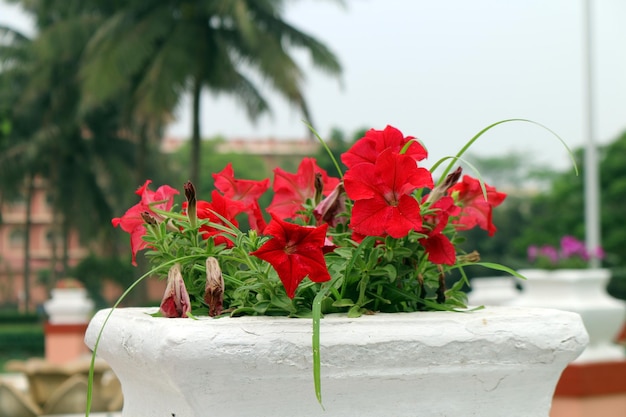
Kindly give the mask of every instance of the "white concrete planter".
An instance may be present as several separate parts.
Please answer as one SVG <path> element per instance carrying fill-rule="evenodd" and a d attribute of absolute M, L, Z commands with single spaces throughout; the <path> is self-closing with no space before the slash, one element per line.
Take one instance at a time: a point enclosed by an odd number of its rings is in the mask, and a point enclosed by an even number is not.
<path fill-rule="evenodd" d="M 94 302 L 88 298 L 86 289 L 82 288 L 56 288 L 51 290 L 51 299 L 44 302 L 44 309 L 48 315 L 50 324 L 83 324 L 88 322 L 94 309 Z"/>
<path fill-rule="evenodd" d="M 429 312 L 425 313 L 379 314 L 353 319 L 331 315 L 321 321 L 322 390 L 325 412 L 314 396 L 311 344 L 311 320 L 263 317 L 180 319 L 154 318 L 145 313 L 151 309 L 120 309 L 115 311 L 105 328 L 97 354 L 109 363 L 121 381 L 124 394 L 124 417 L 287 416 L 410 416 L 547 417 L 555 387 L 562 371 L 585 348 L 588 338 L 579 316 L 568 311 L 492 307 L 472 313 Z M 87 345 L 93 347 L 108 310 L 102 310 L 92 319 L 85 337 Z"/>
<path fill-rule="evenodd" d="M 471 287 L 472 291 L 468 293 L 468 303 L 473 306 L 491 306 L 506 305 L 520 296 L 520 292 L 516 287 L 513 276 L 504 276 L 498 277 L 471 278 Z"/>
<path fill-rule="evenodd" d="M 626 313 L 626 306 L 624 302 L 611 297 L 606 291 L 606 287 L 610 278 L 610 271 L 606 269 L 563 269 L 551 270 L 532 269 L 518 271 L 528 279 L 521 282 L 523 288 L 522 295 L 509 303 L 516 306 L 552 308 L 575 312 L 581 315 L 590 338 L 589 346 L 577 360 L 578 362 L 593 361 L 620 360 L 626 359 L 626 350 L 621 346 L 615 344 L 615 339 L 624 324 Z"/>

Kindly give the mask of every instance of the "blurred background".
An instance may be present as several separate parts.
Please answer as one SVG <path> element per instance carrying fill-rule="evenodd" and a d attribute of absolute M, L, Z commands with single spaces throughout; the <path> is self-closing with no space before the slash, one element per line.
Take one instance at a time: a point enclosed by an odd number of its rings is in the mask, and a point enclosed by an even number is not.
<path fill-rule="evenodd" d="M 231 162 L 238 178 L 269 179 L 275 166 L 294 171 L 303 156 L 316 156 L 320 165 L 336 176 L 331 162 L 303 121 L 309 122 L 337 155 L 370 128 L 383 129 L 387 123 L 421 139 L 429 151 L 428 167 L 459 150 L 474 135 L 491 123 L 515 117 L 540 123 L 510 122 L 491 129 L 472 147 L 466 159 L 479 170 L 485 181 L 510 195 L 493 214 L 498 231 L 492 239 L 480 230 L 467 233 L 466 249 L 479 251 L 483 259 L 520 268 L 531 267 L 526 253 L 529 246 L 558 245 L 564 236 L 586 239 L 584 173 L 591 168 L 583 156 L 591 143 L 597 154 L 599 216 L 598 223 L 603 267 L 612 269 L 608 290 L 613 297 L 626 299 L 626 229 L 622 223 L 626 201 L 626 50 L 626 2 L 619 0 L 594 1 L 590 15 L 583 1 L 412 0 L 293 1 L 85 0 L 3 0 L 0 9 L 0 333 L 11 325 L 28 347 L 11 350 L 10 338 L 0 337 L 0 365 L 11 357 L 41 354 L 43 343 L 41 326 L 28 326 L 44 319 L 43 301 L 70 276 L 86 288 L 97 308 L 110 305 L 146 266 L 131 267 L 128 235 L 111 226 L 111 218 L 119 216 L 136 201 L 133 192 L 147 180 L 180 188 L 189 178 L 198 186 L 200 198 L 207 199 L 213 187 L 211 174 Z M 127 305 L 158 303 L 164 286 L 156 280 L 133 291 Z M 469 272 L 473 277 L 490 273 L 483 269 Z M 554 133 L 572 148 L 571 156 Z M 571 159 L 575 159 L 581 174 L 576 175 Z M 591 39 L 591 56 L 585 47 Z M 262 203 L 272 200 L 269 191 Z"/>

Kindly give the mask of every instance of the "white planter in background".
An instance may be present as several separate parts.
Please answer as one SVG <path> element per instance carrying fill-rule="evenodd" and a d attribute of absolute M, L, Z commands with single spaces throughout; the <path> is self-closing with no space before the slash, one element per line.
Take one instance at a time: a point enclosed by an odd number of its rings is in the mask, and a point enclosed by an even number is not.
<path fill-rule="evenodd" d="M 468 303 L 473 306 L 489 306 L 506 305 L 516 298 L 520 296 L 520 291 L 516 288 L 516 283 L 513 276 L 503 276 L 501 277 L 479 277 L 471 279 L 471 292 L 468 293 Z"/>
<path fill-rule="evenodd" d="M 52 298 L 44 302 L 44 309 L 49 317 L 49 323 L 54 324 L 83 324 L 88 322 L 94 309 L 94 302 L 88 298 L 86 289 L 82 288 L 56 288 L 51 290 Z"/>
<path fill-rule="evenodd" d="M 104 330 L 97 354 L 109 363 L 121 381 L 124 394 L 124 417 L 174 416 L 178 417 L 317 416 L 414 416 L 547 417 L 556 384 L 564 367 L 581 353 L 589 339 L 578 314 L 556 310 L 489 307 L 482 311 L 460 313 L 442 312 L 379 314 L 352 319 L 335 315 L 324 317 L 321 326 L 322 391 L 325 412 L 314 396 L 311 343 L 312 320 L 268 317 L 177 319 L 155 318 L 148 315 L 153 309 L 119 309 L 114 311 Z M 92 348 L 109 310 L 101 310 L 91 321 L 84 340 Z"/>
<path fill-rule="evenodd" d="M 577 361 L 581 362 L 590 361 L 622 360 L 626 358 L 626 351 L 623 346 L 615 345 L 615 340 L 624 323 L 626 316 L 626 303 L 610 296 L 606 291 L 606 287 L 610 278 L 610 271 L 606 269 L 562 269 L 552 270 L 531 269 L 518 271 L 528 279 L 520 282 L 523 288 L 522 295 L 509 303 L 516 306 L 552 308 L 575 312 L 581 315 L 590 337 L 590 344 Z"/>

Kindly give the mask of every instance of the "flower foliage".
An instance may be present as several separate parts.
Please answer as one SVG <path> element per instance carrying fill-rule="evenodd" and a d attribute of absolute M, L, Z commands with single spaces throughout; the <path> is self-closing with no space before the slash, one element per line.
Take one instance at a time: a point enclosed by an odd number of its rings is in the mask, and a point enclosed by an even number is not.
<path fill-rule="evenodd" d="M 421 165 L 428 155 L 425 147 L 413 137 L 404 135 L 396 128 L 388 126 L 383 130 L 370 129 L 341 158 L 348 168 L 342 178 L 331 177 L 311 158 L 304 158 L 294 174 L 276 167 L 272 187 L 274 198 L 264 214 L 257 200 L 270 188 L 269 180 L 257 181 L 238 179 L 230 164 L 213 176 L 215 188 L 208 201 L 200 199 L 190 182 L 184 188 L 187 201 L 178 207 L 173 205 L 175 189 L 162 185 L 156 192 L 149 191 L 149 180 L 137 191 L 141 201 L 112 223 L 130 234 L 133 264 L 138 251 L 145 249 L 157 275 L 169 278 L 162 311 L 164 315 L 179 317 L 198 315 L 285 315 L 297 317 L 311 317 L 315 300 L 321 300 L 321 313 L 344 312 L 353 317 L 370 312 L 404 312 L 434 309 L 465 308 L 465 294 L 460 290 L 463 280 L 448 290 L 444 278 L 451 271 L 480 261 L 476 253 L 463 253 L 459 248 L 459 231 L 480 227 L 493 236 L 492 210 L 507 197 L 492 187 L 462 173 L 460 168 L 435 182 L 431 172 Z M 242 232 L 237 225 L 243 215 L 251 229 Z"/>
<path fill-rule="evenodd" d="M 585 268 L 593 257 L 600 260 L 604 258 L 604 252 L 601 247 L 593 251 L 588 251 L 584 243 L 573 236 L 567 235 L 561 238 L 560 243 L 560 247 L 545 245 L 540 246 L 532 245 L 528 247 L 527 252 L 529 262 L 537 267 L 546 269 L 567 268 Z"/>

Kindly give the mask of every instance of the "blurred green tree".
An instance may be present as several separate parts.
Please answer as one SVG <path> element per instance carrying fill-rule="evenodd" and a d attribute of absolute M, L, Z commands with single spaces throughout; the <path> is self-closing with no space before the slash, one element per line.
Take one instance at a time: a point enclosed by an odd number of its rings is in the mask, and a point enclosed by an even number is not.
<path fill-rule="evenodd" d="M 194 184 L 200 184 L 200 112 L 201 94 L 204 88 L 214 93 L 231 94 L 243 104 L 249 117 L 254 120 L 261 114 L 269 110 L 269 105 L 254 80 L 258 76 L 269 82 L 270 87 L 303 112 L 304 117 L 311 122 L 311 116 L 302 91 L 303 72 L 290 53 L 292 48 L 301 48 L 308 52 L 314 65 L 334 75 L 341 73 L 338 60 L 325 45 L 291 25 L 283 19 L 284 0 L 225 0 L 217 1 L 177 0 L 166 2 L 158 0 L 128 0 L 104 21 L 90 41 L 82 70 L 83 86 L 97 101 L 108 99 L 122 91 L 127 91 L 129 80 L 136 80 L 131 90 L 137 116 L 171 114 L 184 92 L 192 93 L 192 129 L 190 167 L 189 177 Z"/>

